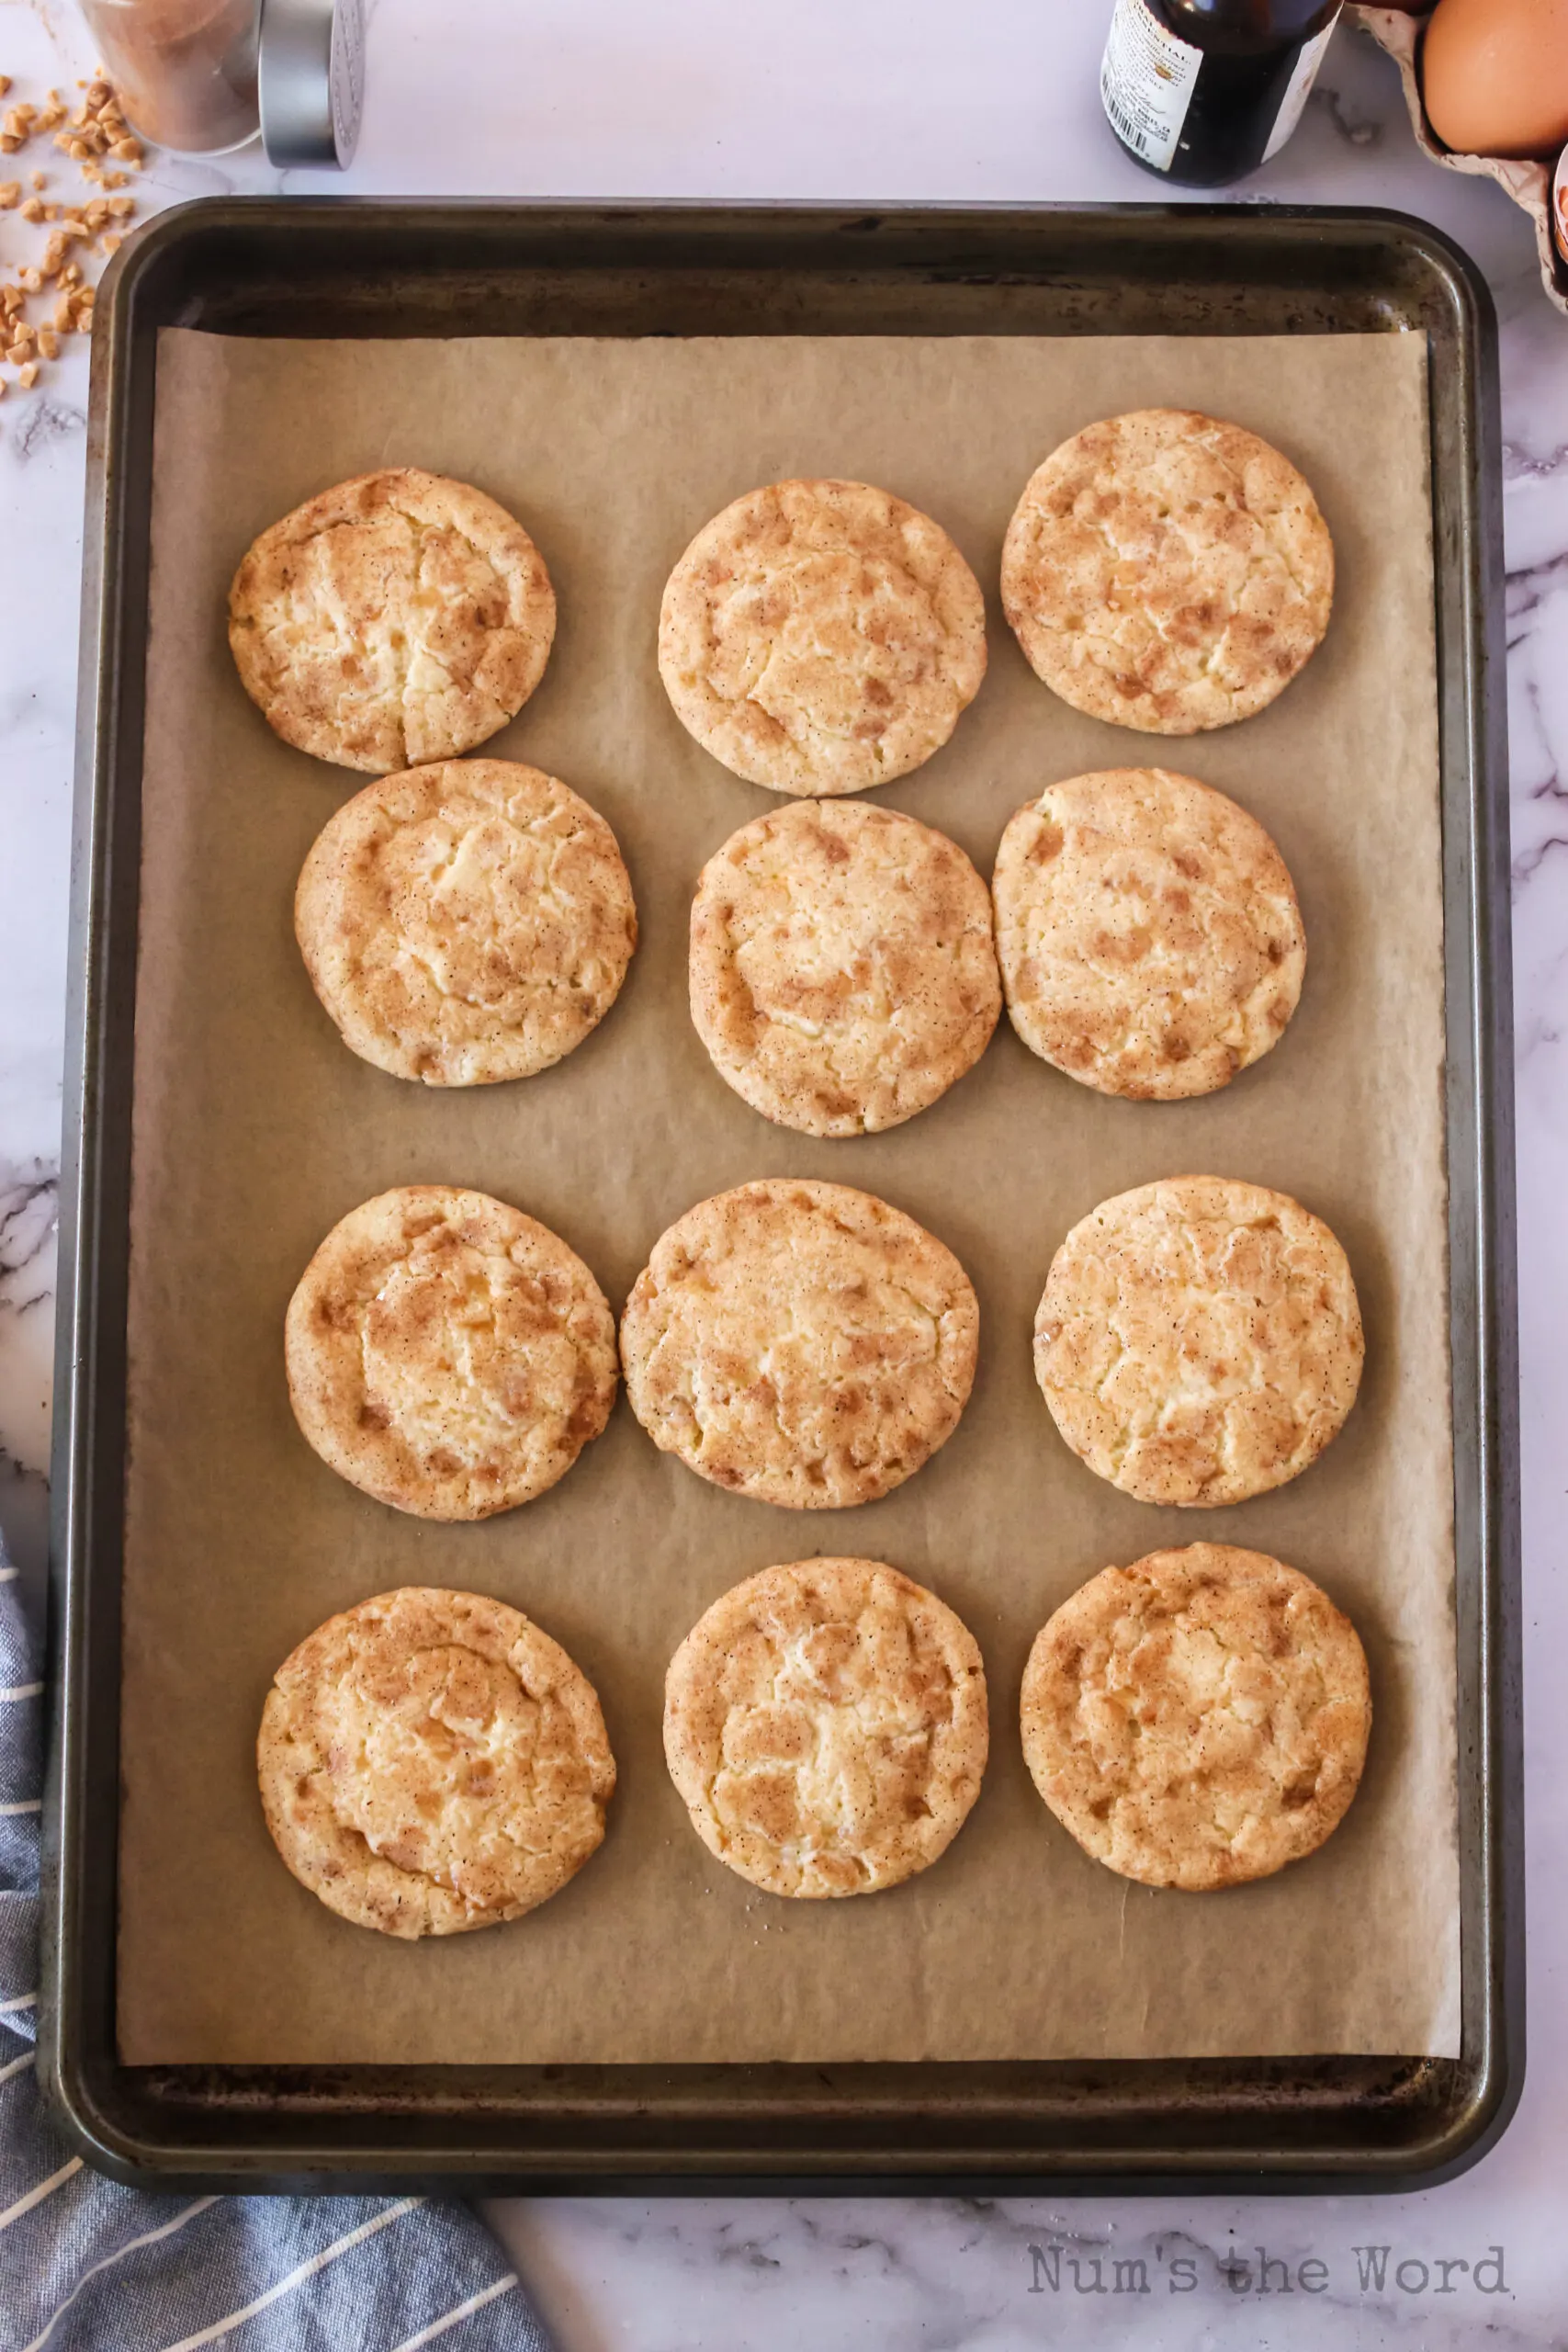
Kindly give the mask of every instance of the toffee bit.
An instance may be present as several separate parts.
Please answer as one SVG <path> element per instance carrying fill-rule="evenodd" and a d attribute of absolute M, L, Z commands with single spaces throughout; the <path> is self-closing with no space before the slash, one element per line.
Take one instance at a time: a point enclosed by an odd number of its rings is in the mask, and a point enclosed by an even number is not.
<path fill-rule="evenodd" d="M 15 268 L 15 282 L 0 282 L 0 362 L 17 368 L 18 384 L 25 390 L 36 385 L 42 363 L 59 359 L 62 336 L 92 332 L 96 294 L 78 261 L 69 258 L 73 245 L 109 257 L 119 249 L 137 206 L 134 196 L 102 193 L 73 203 L 45 200 L 41 194 L 50 183 L 44 170 L 33 170 L 28 175 L 32 193 L 24 197 L 22 180 L 0 180 L 0 212 L 16 209 L 29 225 L 50 227 L 39 260 Z M 76 82 L 82 103 L 71 110 L 60 89 L 51 88 L 46 105 L 12 104 L 0 118 L 0 153 L 15 153 L 35 135 L 54 133 L 54 146 L 78 163 L 84 181 L 102 191 L 125 189 L 144 162 L 144 148 L 125 119 L 114 87 L 100 66 L 90 83 Z M 51 325 L 34 325 L 26 317 L 28 299 L 49 288 L 53 292 Z M 0 74 L 0 100 L 10 95 L 12 78 Z M 0 396 L 7 388 L 0 377 Z"/>

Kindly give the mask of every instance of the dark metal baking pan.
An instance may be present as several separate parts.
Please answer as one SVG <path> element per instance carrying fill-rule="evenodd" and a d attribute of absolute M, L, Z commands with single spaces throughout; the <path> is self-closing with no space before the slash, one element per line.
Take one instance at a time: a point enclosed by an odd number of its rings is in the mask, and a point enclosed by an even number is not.
<path fill-rule="evenodd" d="M 1474 266 L 1433 229 L 1394 214 L 1282 209 L 649 209 L 384 205 L 333 201 L 197 204 L 163 216 L 120 254 L 101 294 L 94 361 L 75 829 L 54 1485 L 54 1716 L 40 2072 L 78 2147 L 106 2171 L 168 2189 L 392 2186 L 935 2188 L 1409 2188 L 1462 2169 L 1502 2132 L 1520 2092 L 1523 2057 L 1514 1215 L 1498 399 L 1494 311 Z M 173 323 L 236 334 L 333 335 L 1014 333 L 1069 334 L 1419 332 L 1429 339 L 1443 807 L 1461 1882 L 1462 2054 L 1455 2061 L 1402 2057 L 901 2065 L 128 2068 L 118 2061 L 114 2018 L 130 1162 L 143 692 L 157 329 Z"/>

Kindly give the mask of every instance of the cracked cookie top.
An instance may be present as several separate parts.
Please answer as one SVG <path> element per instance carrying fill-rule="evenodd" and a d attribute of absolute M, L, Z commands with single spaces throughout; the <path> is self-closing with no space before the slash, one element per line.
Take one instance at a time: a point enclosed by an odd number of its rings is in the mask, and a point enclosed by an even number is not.
<path fill-rule="evenodd" d="M 324 491 L 261 534 L 244 557 L 230 589 L 230 642 L 246 691 L 282 740 L 325 761 L 379 774 L 455 756 L 488 739 L 514 716 L 540 683 L 555 632 L 555 597 L 543 559 L 525 530 L 497 503 L 471 486 L 412 468 L 364 475 Z"/>
<path fill-rule="evenodd" d="M 987 1757 L 987 1691 L 980 1653 L 965 1625 L 943 1602 L 895 1569 L 871 1559 L 829 1557 L 780 1565 L 751 1577 L 714 1603 L 682 1644 L 667 1672 L 663 1740 L 670 1772 L 703 1841 L 729 1869 L 767 1892 L 792 1897 L 842 1897 L 889 1888 L 931 1865 L 954 1838 L 977 1796 Z"/>
<path fill-rule="evenodd" d="M 1268 831 L 1236 803 L 1194 779 L 1160 769 L 1117 769 L 1077 776 L 1051 786 L 1010 819 L 998 847 L 994 880 L 998 954 L 1011 1025 L 1032 1052 L 1088 1086 L 1133 1100 L 1175 1100 L 1217 1090 L 1277 1043 L 1298 1002 L 1305 971 L 1305 934 L 1291 875 Z"/>
<path fill-rule="evenodd" d="M 314 988 L 348 1046 L 381 1070 L 432 1085 L 463 1086 L 518 1079 L 546 1069 L 581 1044 L 615 1001 L 637 940 L 630 881 L 609 824 L 565 785 L 527 765 L 482 758 L 442 763 L 393 775 L 362 788 L 329 820 L 305 861 L 295 899 L 295 929 Z"/>
<path fill-rule="evenodd" d="M 412 1185 L 381 1194 L 348 1213 L 321 1242 L 295 1291 L 286 1316 L 285 1351 L 290 1401 L 304 1438 L 334 1471 L 374 1498 L 417 1516 L 444 1521 L 477 1521 L 522 1504 L 556 1484 L 607 1421 L 616 1385 L 614 1317 L 591 1271 L 560 1238 L 525 1214 L 483 1193 L 444 1185 Z"/>
<path fill-rule="evenodd" d="M 1284 455 L 1245 428 L 1195 413 L 1158 409 L 1133 412 L 1085 427 L 1049 456 L 1028 481 L 1005 537 L 1001 578 L 1003 607 L 1031 665 L 1048 686 L 1078 711 L 1146 732 L 1183 735 L 1226 725 L 1263 709 L 1298 673 L 1325 637 L 1335 586 L 1332 540 L 1309 485 Z"/>
<path fill-rule="evenodd" d="M 984 600 L 975 575 L 942 527 L 888 492 L 851 481 L 783 481 L 747 492 L 705 525 L 676 564 L 664 591 L 658 635 L 660 673 L 677 717 L 699 743 L 736 775 L 774 791 L 800 796 L 845 795 L 884 784 L 920 765 L 947 741 L 984 678 L 987 659 Z"/>
<path fill-rule="evenodd" d="M 288 1870 L 332 1910 L 352 1922 L 407 1939 L 479 1928 L 518 1917 L 557 1893 L 600 1846 L 616 1775 L 596 1693 L 565 1651 L 518 1611 L 493 1599 L 441 1589 L 402 1589 L 366 1601 L 321 1625 L 280 1666 L 266 1699 L 256 1751 L 265 1823 Z"/>
<path fill-rule="evenodd" d="M 808 1134 L 840 1137 L 887 1129 L 931 1104 L 985 1052 L 999 1013 L 1001 998 L 986 886 L 964 853 L 943 835 L 906 815 L 856 802 L 806 802 L 777 809 L 739 829 L 705 865 L 693 904 L 689 942 L 692 1018 L 719 1073 L 750 1106 L 776 1123 Z"/>
<path fill-rule="evenodd" d="M 1260 1553 L 1201 1543 L 1104 1569 L 1069 1598 L 1035 1637 L 1023 1679 L 1021 1714 L 1025 1761 L 1044 1803 L 1082 1848 L 1118 1873 L 1146 1884 L 1202 1892 L 1263 1877 L 1315 1850 L 1337 1826 L 1355 1794 L 1365 1761 L 1371 1713 L 1366 1658 L 1354 1627 L 1308 1577 Z"/>
<path fill-rule="evenodd" d="M 1139 1499 L 1179 1507 L 1236 1503 L 1284 1484 L 1313 1464 L 1342 1427 L 1356 1396 L 1365 1351 L 1359 1307 L 1347 1257 L 1328 1227 L 1286 1194 L 1235 1180 L 1201 1176 L 1165 1180 L 1106 1200 L 1071 1230 L 1053 1259 L 1033 1332 L 1035 1374 L 1060 1434 L 1092 1471 Z"/>
<path fill-rule="evenodd" d="M 792 1509 L 840 1508 L 873 1501 L 910 1477 L 953 1432 L 970 1392 L 976 1363 L 979 1311 L 973 1288 L 953 1252 L 912 1219 L 873 1195 L 840 1185 L 780 1179 L 751 1183 L 696 1204 L 661 1236 L 628 1298 L 620 1335 L 628 1400 L 654 1442 L 710 1481 L 757 1500 Z"/>

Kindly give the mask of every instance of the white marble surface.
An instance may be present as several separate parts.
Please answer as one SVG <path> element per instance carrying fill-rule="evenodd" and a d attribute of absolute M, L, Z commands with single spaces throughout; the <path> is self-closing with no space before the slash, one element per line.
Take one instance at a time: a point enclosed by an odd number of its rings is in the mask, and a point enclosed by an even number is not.
<path fill-rule="evenodd" d="M 1427 166 L 1413 150 L 1387 62 L 1341 31 L 1300 133 L 1246 196 L 1398 206 L 1447 227 L 1486 267 L 1503 316 L 1514 793 L 1524 1387 L 1531 2063 L 1522 2109 L 1499 2148 L 1458 2183 L 1404 2199 L 938 2202 L 934 2200 L 531 2200 L 492 2209 L 568 2352 L 727 2352 L 811 2343 L 996 2352 L 1041 2344 L 1160 2346 L 1559 2346 L 1568 2340 L 1568 2237 L 1559 2212 L 1568 2154 L 1568 2034 L 1562 2018 L 1568 1918 L 1568 1719 L 1554 1686 L 1567 1656 L 1568 1360 L 1559 1336 L 1568 1312 L 1568 323 L 1540 296 L 1527 225 L 1495 188 Z M 973 0 L 957 15 L 936 0 L 798 0 L 774 8 L 694 0 L 370 0 L 368 91 L 361 153 L 348 176 L 270 173 L 255 151 L 212 164 L 156 158 L 147 191 L 159 203 L 224 188 L 747 198 L 1147 199 L 1155 187 L 1120 154 L 1100 119 L 1093 84 L 1110 0 Z M 75 350 L 38 391 L 0 404 L 0 1518 L 16 1547 L 38 1559 L 49 1414 L 50 1316 L 85 383 L 85 354 Z M 0 0 L 0 63 L 28 96 L 93 62 L 64 0 Z M 1075 2293 L 1067 2263 L 1054 2291 L 1029 2247 L 1077 2252 L 1088 2289 L 1094 2254 L 1147 2260 L 1149 2294 Z M 1221 2266 L 1261 2247 L 1290 2263 L 1292 2289 Z M 1360 2286 L 1356 2247 L 1391 2247 L 1383 2286 Z M 0 214 L 0 258 L 20 257 L 26 229 Z M 1503 2273 L 1468 2268 L 1502 2246 Z"/>

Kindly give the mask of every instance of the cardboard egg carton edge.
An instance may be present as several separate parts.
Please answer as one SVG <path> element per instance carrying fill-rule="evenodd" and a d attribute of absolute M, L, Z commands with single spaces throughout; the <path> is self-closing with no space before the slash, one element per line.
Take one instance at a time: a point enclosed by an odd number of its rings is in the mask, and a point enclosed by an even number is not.
<path fill-rule="evenodd" d="M 1394 9 L 1355 3 L 1346 11 L 1397 64 L 1408 112 L 1418 147 L 1433 163 L 1467 175 L 1491 177 L 1530 217 L 1534 226 L 1542 277 L 1550 300 L 1568 315 L 1568 263 L 1556 252 L 1551 227 L 1552 163 L 1489 157 L 1450 152 L 1435 140 L 1424 112 L 1416 63 L 1423 20 Z"/>

